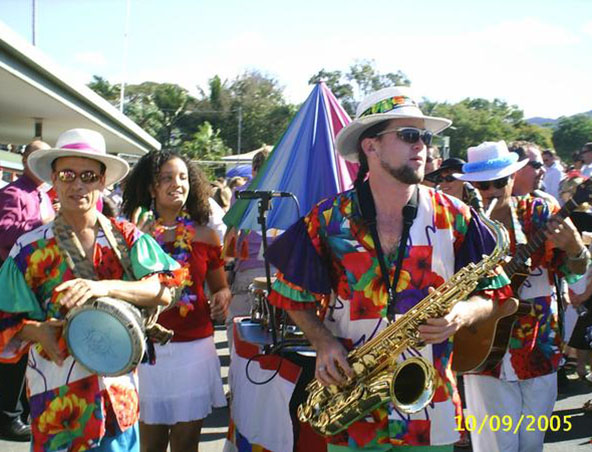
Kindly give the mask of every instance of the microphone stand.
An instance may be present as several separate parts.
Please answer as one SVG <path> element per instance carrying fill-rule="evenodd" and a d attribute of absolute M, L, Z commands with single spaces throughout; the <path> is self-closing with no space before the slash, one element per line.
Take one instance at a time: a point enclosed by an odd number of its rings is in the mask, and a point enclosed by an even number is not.
<path fill-rule="evenodd" d="M 266 254 L 267 248 L 267 228 L 266 221 L 267 211 L 271 209 L 271 195 L 267 196 L 262 196 L 258 202 L 258 222 L 261 228 L 262 236 L 263 253 L 266 278 L 267 291 L 268 297 L 271 293 L 271 268 Z M 270 313 L 270 319 L 273 347 L 274 349 L 277 344 L 276 315 L 276 311 L 275 306 L 270 305 L 266 298 L 265 302 L 269 306 L 267 306 Z"/>

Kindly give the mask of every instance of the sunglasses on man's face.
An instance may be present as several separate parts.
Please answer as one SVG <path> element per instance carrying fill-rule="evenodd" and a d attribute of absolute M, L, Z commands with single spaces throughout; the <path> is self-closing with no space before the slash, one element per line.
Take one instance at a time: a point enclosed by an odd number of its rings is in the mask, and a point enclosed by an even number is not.
<path fill-rule="evenodd" d="M 473 182 L 474 186 L 481 190 L 487 190 L 492 186 L 495 188 L 499 189 L 503 188 L 507 185 L 509 178 L 507 175 L 506 177 L 491 181 L 487 181 Z"/>
<path fill-rule="evenodd" d="M 451 173 L 450 175 L 444 176 L 440 176 L 436 179 L 436 183 L 449 182 L 449 183 L 454 181 L 457 180 Z"/>
<path fill-rule="evenodd" d="M 377 134 L 379 136 L 389 133 L 396 133 L 398 138 L 406 143 L 411 144 L 415 144 L 421 139 L 425 145 L 430 145 L 432 141 L 433 136 L 432 132 L 422 129 L 411 127 L 402 127 L 394 129 L 388 129 Z"/>
<path fill-rule="evenodd" d="M 71 183 L 75 181 L 78 176 L 82 182 L 86 184 L 92 184 L 98 182 L 102 175 L 98 174 L 91 170 L 87 170 L 82 172 L 78 174 L 74 171 L 69 169 L 65 169 L 57 172 L 57 176 L 60 181 L 67 183 Z"/>
<path fill-rule="evenodd" d="M 544 163 L 540 161 L 530 161 L 526 164 L 534 169 L 537 170 L 543 167 Z"/>

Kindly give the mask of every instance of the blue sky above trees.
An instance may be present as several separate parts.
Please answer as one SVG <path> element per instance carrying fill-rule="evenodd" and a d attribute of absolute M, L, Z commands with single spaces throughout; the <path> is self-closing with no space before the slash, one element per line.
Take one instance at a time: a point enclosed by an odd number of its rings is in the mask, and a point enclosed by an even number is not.
<path fill-rule="evenodd" d="M 526 117 L 571 115 L 592 109 L 592 92 L 589 88 L 592 60 L 592 2 L 585 0 L 556 0 L 478 2 L 461 0 L 409 2 L 382 0 L 365 3 L 349 0 L 301 1 L 291 2 L 263 0 L 257 1 L 131 0 L 131 11 L 127 79 L 131 84 L 146 81 L 178 83 L 193 92 L 215 74 L 231 79 L 246 70 L 256 69 L 278 79 L 291 103 L 303 102 L 309 92 L 308 79 L 321 69 L 346 71 L 357 59 L 375 60 L 377 69 L 383 73 L 401 71 L 407 75 L 417 93 L 432 100 L 455 102 L 467 97 L 500 98 L 523 109 Z M 88 83 L 94 73 L 114 82 L 121 81 L 126 0 L 37 0 L 37 46 L 82 83 Z M 29 41 L 31 36 L 31 0 L 4 0 L 0 5 L 0 20 Z"/>

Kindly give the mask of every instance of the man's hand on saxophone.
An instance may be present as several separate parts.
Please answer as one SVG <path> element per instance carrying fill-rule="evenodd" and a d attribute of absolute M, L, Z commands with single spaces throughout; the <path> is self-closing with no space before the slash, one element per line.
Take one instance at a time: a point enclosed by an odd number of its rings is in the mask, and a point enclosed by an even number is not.
<path fill-rule="evenodd" d="M 440 343 L 445 340 L 454 335 L 460 328 L 469 326 L 474 323 L 489 316 L 493 310 L 493 303 L 491 299 L 487 299 L 480 296 L 471 296 L 468 301 L 462 301 L 455 304 L 449 313 L 440 318 L 435 318 L 427 319 L 426 323 L 420 326 L 418 330 L 423 341 L 427 344 L 431 344 Z M 429 294 L 433 293 L 435 289 L 430 287 Z"/>
<path fill-rule="evenodd" d="M 335 385 L 339 386 L 345 384 L 348 378 L 354 378 L 354 372 L 347 360 L 347 352 L 345 348 L 325 326 L 321 322 L 314 311 L 298 311 L 288 311 L 290 316 L 301 329 L 314 347 L 317 353 L 315 372 L 315 378 L 319 380 L 324 386 Z"/>

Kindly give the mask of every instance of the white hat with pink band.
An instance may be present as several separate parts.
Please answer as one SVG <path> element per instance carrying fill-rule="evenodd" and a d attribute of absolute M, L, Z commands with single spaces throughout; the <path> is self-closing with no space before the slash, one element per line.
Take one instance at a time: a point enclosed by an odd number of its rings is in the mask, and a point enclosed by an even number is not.
<path fill-rule="evenodd" d="M 101 134 L 92 130 L 78 128 L 80 129 L 72 129 L 62 133 L 58 138 L 55 148 L 46 150 L 38 150 L 31 153 L 27 160 L 28 168 L 40 179 L 51 184 L 52 162 L 57 159 L 63 157 L 79 157 L 92 159 L 100 162 L 105 165 L 105 185 L 109 186 L 123 179 L 127 174 L 129 170 L 129 166 L 126 161 L 116 156 L 107 154 L 105 140 Z"/>

